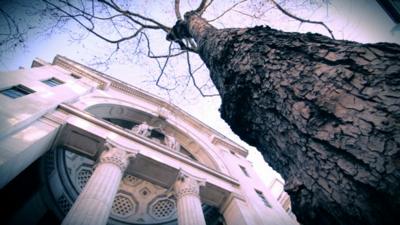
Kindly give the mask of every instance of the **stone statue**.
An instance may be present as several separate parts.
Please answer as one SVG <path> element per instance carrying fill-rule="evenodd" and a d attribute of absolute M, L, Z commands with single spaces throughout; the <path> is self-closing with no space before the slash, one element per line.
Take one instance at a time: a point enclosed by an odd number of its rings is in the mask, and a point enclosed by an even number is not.
<path fill-rule="evenodd" d="M 164 138 L 165 142 L 166 146 L 167 146 L 173 150 L 178 151 L 179 149 L 179 143 L 177 142 L 175 137 L 165 134 L 164 134 L 165 136 L 165 140 Z"/>
<path fill-rule="evenodd" d="M 149 131 L 153 128 L 152 127 L 148 125 L 146 121 L 145 121 L 139 125 L 135 126 L 132 130 L 137 133 L 137 134 L 142 135 L 146 137 L 149 135 Z"/>

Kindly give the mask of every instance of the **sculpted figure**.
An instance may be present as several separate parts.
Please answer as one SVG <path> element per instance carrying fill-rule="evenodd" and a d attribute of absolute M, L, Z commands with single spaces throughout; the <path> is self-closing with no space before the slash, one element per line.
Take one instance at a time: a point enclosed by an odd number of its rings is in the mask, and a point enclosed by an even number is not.
<path fill-rule="evenodd" d="M 165 134 L 165 144 L 170 148 L 173 150 L 176 150 L 177 151 L 179 147 L 179 143 L 177 142 L 175 137 Z"/>
<path fill-rule="evenodd" d="M 148 125 L 146 121 L 143 122 L 143 123 L 134 127 L 133 129 L 137 134 L 142 135 L 146 137 L 149 135 L 149 131 L 153 128 L 152 127 Z"/>

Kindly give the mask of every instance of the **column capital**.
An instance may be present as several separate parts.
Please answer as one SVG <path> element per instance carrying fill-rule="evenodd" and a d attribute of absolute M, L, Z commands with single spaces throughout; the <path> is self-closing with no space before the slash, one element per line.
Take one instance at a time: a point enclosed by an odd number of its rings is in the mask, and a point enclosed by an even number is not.
<path fill-rule="evenodd" d="M 110 143 L 107 143 L 103 146 L 105 146 L 105 150 L 101 153 L 99 161 L 99 163 L 110 163 L 115 165 L 119 167 L 123 173 L 125 171 L 129 163 L 129 159 L 136 157 L 137 152 L 129 152 L 123 149 L 117 147 Z"/>
<path fill-rule="evenodd" d="M 204 179 L 198 178 L 181 171 L 178 175 L 176 180 L 174 184 L 174 189 L 176 198 L 179 199 L 183 196 L 188 195 L 194 195 L 198 197 L 199 197 L 199 187 L 205 185 L 205 183 Z"/>

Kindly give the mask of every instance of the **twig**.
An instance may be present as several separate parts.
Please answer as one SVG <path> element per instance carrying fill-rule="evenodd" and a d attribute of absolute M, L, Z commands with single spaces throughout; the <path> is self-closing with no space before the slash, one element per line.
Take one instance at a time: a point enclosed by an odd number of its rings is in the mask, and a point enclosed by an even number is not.
<path fill-rule="evenodd" d="M 170 44 L 168 50 L 168 57 L 167 57 L 161 70 L 160 74 L 157 79 L 156 81 L 156 85 L 160 87 L 159 81 L 160 82 L 162 75 L 163 77 L 164 71 L 168 63 L 171 53 L 171 47 L 173 43 L 174 42 L 170 42 Z"/>
<path fill-rule="evenodd" d="M 190 59 L 189 52 L 187 51 L 186 53 L 187 57 L 186 57 L 187 59 L 188 71 L 191 78 L 193 82 L 194 87 L 198 90 L 202 97 L 212 97 L 219 96 L 219 94 L 204 94 L 199 86 L 197 85 L 196 80 L 194 76 L 194 73 L 192 71 Z"/>
<path fill-rule="evenodd" d="M 331 38 L 335 40 L 335 38 L 332 31 L 324 22 L 318 21 L 314 21 L 306 19 L 303 19 L 290 13 L 284 9 L 274 0 L 270 0 L 278 9 L 279 10 L 286 15 L 292 18 L 301 22 L 301 23 L 305 23 L 316 24 L 323 26 L 329 33 L 331 37 Z"/>
<path fill-rule="evenodd" d="M 240 1 L 236 3 L 222 13 L 222 14 L 215 18 L 211 20 L 208 20 L 208 22 L 212 22 L 222 17 L 227 13 L 237 6 L 238 5 L 242 3 L 247 1 L 248 0 L 243 0 L 241 1 Z"/>
<path fill-rule="evenodd" d="M 94 30 L 95 26 L 93 22 L 83 14 L 74 15 L 70 13 L 58 6 L 51 2 L 47 0 L 43 1 L 52 6 L 59 11 L 71 18 L 78 23 L 85 29 L 96 36 L 105 41 L 111 43 L 115 44 L 121 42 L 131 39 L 137 36 L 144 28 L 144 27 L 139 28 L 136 32 L 129 36 L 114 40 L 107 38 L 102 35 Z M 90 27 L 86 25 L 80 20 L 78 18 L 79 16 L 84 18 L 90 23 Z"/>

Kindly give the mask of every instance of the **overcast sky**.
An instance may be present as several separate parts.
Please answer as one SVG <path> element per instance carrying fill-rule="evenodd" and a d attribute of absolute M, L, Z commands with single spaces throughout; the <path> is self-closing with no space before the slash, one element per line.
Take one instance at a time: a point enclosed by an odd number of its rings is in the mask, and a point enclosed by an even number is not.
<path fill-rule="evenodd" d="M 187 91 L 182 94 L 168 94 L 156 88 L 149 80 L 158 75 L 158 68 L 155 62 L 131 55 L 128 59 L 124 58 L 124 54 L 116 54 L 116 60 L 108 67 L 100 66 L 95 68 L 108 74 L 158 95 L 175 104 L 207 124 L 250 150 L 249 158 L 262 179 L 269 185 L 274 175 L 272 171 L 264 162 L 260 154 L 253 148 L 240 141 L 238 137 L 231 132 L 228 125 L 220 118 L 218 110 L 220 103 L 219 97 L 207 98 L 201 98 L 191 91 Z M 390 32 L 396 26 L 374 0 L 332 0 L 330 4 L 316 9 L 312 7 L 302 8 L 288 8 L 295 14 L 311 19 L 324 21 L 334 32 L 336 38 L 364 42 L 393 42 L 400 43 L 400 31 Z M 51 63 L 55 55 L 59 54 L 90 66 L 96 66 L 96 62 L 101 62 L 114 48 L 110 45 L 89 36 L 81 42 L 72 42 L 71 37 L 76 39 L 76 34 L 71 34 L 70 30 L 75 28 L 73 24 L 68 29 L 64 28 L 66 32 L 56 33 L 50 37 L 31 35 L 26 42 L 27 49 L 18 49 L 14 52 L 9 52 L 0 56 L 0 71 L 8 71 L 17 69 L 21 66 L 29 68 L 33 59 L 38 57 Z M 314 25 L 300 24 L 296 21 L 291 21 L 285 16 L 275 10 L 267 10 L 262 20 L 254 21 L 240 13 L 234 12 L 226 15 L 212 24 L 219 28 L 228 27 L 243 27 L 257 25 L 268 25 L 274 28 L 286 31 L 303 32 L 318 32 L 328 36 L 326 31 L 320 27 Z M 172 1 L 144 1 L 145 10 L 149 11 L 167 25 L 172 26 L 175 19 L 171 15 L 173 8 Z M 211 20 L 229 6 L 231 1 L 214 1 L 220 6 L 205 15 Z M 162 52 L 167 49 L 168 44 L 161 33 L 157 40 L 153 41 L 153 47 Z M 262 2 L 253 0 L 238 7 L 237 11 L 248 12 L 257 8 L 251 3 Z M 186 73 L 185 65 L 176 64 L 173 73 Z M 208 71 L 204 68 L 201 72 L 202 79 L 207 79 Z M 195 1 L 186 1 L 195 5 Z M 194 63 L 200 64 L 200 60 Z"/>

